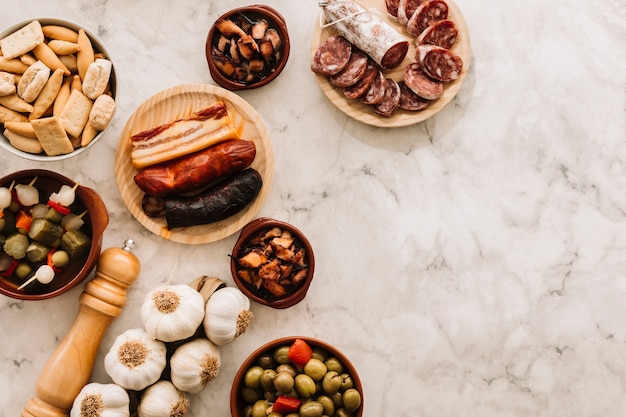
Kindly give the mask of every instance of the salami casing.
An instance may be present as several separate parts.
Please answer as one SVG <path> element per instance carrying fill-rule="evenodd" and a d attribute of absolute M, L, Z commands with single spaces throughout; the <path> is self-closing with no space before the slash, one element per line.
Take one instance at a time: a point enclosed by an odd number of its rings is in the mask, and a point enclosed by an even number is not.
<path fill-rule="evenodd" d="M 332 76 L 342 71 L 347 65 L 350 59 L 352 50 L 352 45 L 347 39 L 340 35 L 334 35 L 327 38 L 317 49 L 311 64 L 311 70 L 318 74 L 326 76 Z"/>
<path fill-rule="evenodd" d="M 416 60 L 420 65 L 423 71 L 430 77 L 439 81 L 446 82 L 455 80 L 460 76 L 463 66 L 463 62 L 461 58 L 450 50 L 433 45 L 418 45 L 416 48 Z"/>
<path fill-rule="evenodd" d="M 383 68 L 390 69 L 399 65 L 405 59 L 409 46 L 409 42 L 389 24 L 382 19 L 379 15 L 372 13 L 357 3 L 351 0 L 329 0 L 323 4 L 324 15 L 327 22 L 331 25 L 352 44 L 366 53 L 379 65 Z"/>
<path fill-rule="evenodd" d="M 437 21 L 423 31 L 416 39 L 416 44 L 430 44 L 442 47 L 442 48 L 451 49 L 457 41 L 458 35 L 458 30 L 456 24 L 451 20 L 445 20 Z"/>
<path fill-rule="evenodd" d="M 410 17 L 407 24 L 407 31 L 413 36 L 417 37 L 427 28 L 437 21 L 448 19 L 449 8 L 447 4 L 444 0 L 429 0 L 420 4 L 419 6 Z"/>
<path fill-rule="evenodd" d="M 420 97 L 430 100 L 437 100 L 443 93 L 443 83 L 427 76 L 423 71 L 420 64 L 416 63 L 412 63 L 407 66 L 404 71 L 403 80 L 407 87 Z"/>

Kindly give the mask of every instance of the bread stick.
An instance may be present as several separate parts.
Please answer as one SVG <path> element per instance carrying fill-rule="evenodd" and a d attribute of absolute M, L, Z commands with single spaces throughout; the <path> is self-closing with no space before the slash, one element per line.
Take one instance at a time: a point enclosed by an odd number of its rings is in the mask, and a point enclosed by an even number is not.
<path fill-rule="evenodd" d="M 55 100 L 53 106 L 53 115 L 59 117 L 70 95 L 71 89 L 70 84 L 71 86 L 72 78 L 66 78 L 63 82 Z"/>
<path fill-rule="evenodd" d="M 29 116 L 29 120 L 37 119 L 45 114 L 46 112 L 54 102 L 58 94 L 63 82 L 63 76 L 64 74 L 62 69 L 57 68 L 49 78 L 46 84 L 33 104 L 33 110 Z"/>
<path fill-rule="evenodd" d="M 68 41 L 76 43 L 78 40 L 78 33 L 71 29 L 63 26 L 55 25 L 42 25 L 42 31 L 45 36 L 51 39 Z"/>
<path fill-rule="evenodd" d="M 4 129 L 4 136 L 8 139 L 12 146 L 21 151 L 33 154 L 38 154 L 43 152 L 43 148 L 41 144 L 38 139 L 24 136 L 17 133 L 8 129 Z"/>
<path fill-rule="evenodd" d="M 80 49 L 77 53 L 77 61 L 78 73 L 83 81 L 84 81 L 89 65 L 95 61 L 93 47 L 89 38 L 84 30 L 80 29 L 78 33 L 78 38 L 77 42 Z"/>
<path fill-rule="evenodd" d="M 33 105 L 22 99 L 16 94 L 11 94 L 11 95 L 0 97 L 0 105 L 20 113 L 24 112 L 28 113 L 33 111 Z"/>
<path fill-rule="evenodd" d="M 72 74 L 70 71 L 63 63 L 52 49 L 48 45 L 44 43 L 39 43 L 32 51 L 35 57 L 44 63 L 52 70 L 60 68 L 64 71 L 64 75 L 68 76 Z"/>
<path fill-rule="evenodd" d="M 21 113 L 15 111 L 4 106 L 0 105 L 0 123 L 5 123 L 10 121 L 27 122 L 28 120 L 26 116 Z"/>
<path fill-rule="evenodd" d="M 5 129 L 7 129 L 21 136 L 27 137 L 29 138 L 36 139 L 37 137 L 31 123 L 29 122 L 17 122 L 9 121 L 4 124 Z"/>
<path fill-rule="evenodd" d="M 20 59 L 16 58 L 12 59 L 8 59 L 0 55 L 0 71 L 4 71 L 9 72 L 15 74 L 22 74 L 28 69 L 29 65 L 24 64 Z"/>
<path fill-rule="evenodd" d="M 53 52 L 58 55 L 66 55 L 76 53 L 80 48 L 78 43 L 70 42 L 62 40 L 49 40 L 48 45 Z"/>

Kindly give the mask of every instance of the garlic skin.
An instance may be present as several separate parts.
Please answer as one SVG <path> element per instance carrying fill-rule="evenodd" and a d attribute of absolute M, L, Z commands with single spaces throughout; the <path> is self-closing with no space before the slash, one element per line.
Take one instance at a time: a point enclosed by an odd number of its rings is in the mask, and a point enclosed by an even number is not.
<path fill-rule="evenodd" d="M 220 365 L 220 354 L 216 345 L 206 338 L 197 338 L 178 347 L 175 351 L 170 359 L 170 373 L 171 381 L 175 387 L 188 393 L 198 393 L 218 376 Z"/>
<path fill-rule="evenodd" d="M 169 381 L 162 380 L 147 388 L 143 394 L 137 410 L 139 417 L 183 417 L 188 413 L 190 402 L 187 394 L 179 390 Z"/>
<path fill-rule="evenodd" d="M 147 294 L 141 307 L 141 318 L 147 333 L 151 338 L 167 342 L 179 341 L 192 337 L 202 322 L 204 315 L 204 300 L 198 291 L 185 284 L 160 286 L 156 288 Z"/>
<path fill-rule="evenodd" d="M 116 338 L 104 360 L 105 370 L 115 383 L 128 390 L 141 390 L 152 384 L 158 380 L 166 366 L 166 346 L 163 342 L 150 338 L 142 327 L 127 330 Z"/>
<path fill-rule="evenodd" d="M 206 304 L 205 315 L 203 322 L 203 327 L 208 338 L 214 343 L 219 346 L 230 343 L 246 331 L 253 317 L 253 313 L 249 311 L 250 307 L 250 301 L 246 295 L 241 292 L 238 288 L 232 287 L 227 287 L 218 290 L 212 294 Z"/>
<path fill-rule="evenodd" d="M 75 399 L 69 415 L 72 417 L 130 417 L 130 400 L 127 391 L 119 385 L 111 384 L 89 383 L 83 387 Z"/>

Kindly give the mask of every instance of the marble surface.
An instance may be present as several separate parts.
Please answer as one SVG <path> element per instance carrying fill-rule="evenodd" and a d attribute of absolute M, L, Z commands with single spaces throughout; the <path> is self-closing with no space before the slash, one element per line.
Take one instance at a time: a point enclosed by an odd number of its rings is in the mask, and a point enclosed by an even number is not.
<path fill-rule="evenodd" d="M 276 156 L 275 175 L 270 194 L 258 215 L 288 221 L 307 233 L 316 251 L 316 277 L 304 302 L 279 312 L 253 303 L 254 325 L 241 339 L 220 349 L 223 363 L 218 379 L 200 394 L 192 395 L 191 415 L 227 415 L 231 381 L 239 365 L 254 348 L 276 337 L 301 334 L 324 339 L 338 346 L 356 365 L 365 389 L 364 416 L 578 416 L 625 416 L 626 364 L 626 82 L 626 1 L 618 0 L 548 2 L 533 0 L 519 2 L 456 0 L 469 26 L 474 57 L 465 83 L 452 103 L 430 120 L 407 128 L 381 129 L 350 120 L 327 100 L 309 69 L 311 30 L 318 21 L 317 1 L 266 0 L 286 16 L 293 47 L 288 66 L 278 80 L 263 89 L 239 93 L 258 110 L 270 132 Z M 191 246 L 168 242 L 146 231 L 123 205 L 114 177 L 114 157 L 119 134 L 131 113 L 146 99 L 165 88 L 185 83 L 212 83 L 204 56 L 204 41 L 210 24 L 227 9 L 250 2 L 118 0 L 87 2 L 75 0 L 4 1 L 0 18 L 2 28 L 33 17 L 56 16 L 79 22 L 102 38 L 113 55 L 119 76 L 118 111 L 105 139 L 87 153 L 66 161 L 41 164 L 4 154 L 0 156 L 1 173 L 40 166 L 63 173 L 101 192 L 111 215 L 103 247 L 121 246 L 126 237 L 134 238 L 143 268 L 121 316 L 112 324 L 103 340 L 91 381 L 109 382 L 102 361 L 115 336 L 128 329 L 141 326 L 138 310 L 146 292 L 160 283 L 187 283 L 201 275 L 216 275 L 232 285 L 228 256 L 237 235 L 215 243 Z M 0 417 L 17 416 L 33 393 L 39 373 L 75 318 L 81 286 L 55 299 L 27 303 L 0 296 Z"/>

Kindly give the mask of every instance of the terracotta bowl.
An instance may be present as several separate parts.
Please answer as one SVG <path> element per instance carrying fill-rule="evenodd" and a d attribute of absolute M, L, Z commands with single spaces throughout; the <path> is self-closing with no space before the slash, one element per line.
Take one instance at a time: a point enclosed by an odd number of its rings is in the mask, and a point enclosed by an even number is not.
<path fill-rule="evenodd" d="M 279 309 L 288 308 L 300 302 L 305 296 L 313 279 L 315 266 L 315 259 L 312 247 L 306 236 L 298 229 L 289 223 L 269 218 L 259 218 L 244 226 L 231 254 L 231 273 L 236 284 L 245 295 L 255 302 Z M 245 268 L 238 259 L 245 255 L 251 247 L 251 240 L 275 228 L 289 232 L 294 239 L 293 244 L 296 249 L 302 248 L 304 252 L 304 258 L 302 263 L 306 266 L 308 270 L 304 279 L 298 281 L 299 283 L 292 286 L 288 285 L 283 286 L 287 292 L 282 296 L 276 296 L 263 286 L 257 286 L 255 280 L 251 283 L 242 278 L 246 270 L 255 272 L 259 268 Z M 295 266 L 294 273 L 299 268 Z"/>
<path fill-rule="evenodd" d="M 232 91 L 258 88 L 270 83 L 281 73 L 287 63 L 290 51 L 290 41 L 287 26 L 284 17 L 276 10 L 266 5 L 251 5 L 230 10 L 217 19 L 216 23 L 224 19 L 235 21 L 241 19 L 253 22 L 264 20 L 268 22 L 268 27 L 276 30 L 282 42 L 282 46 L 279 50 L 279 58 L 266 63 L 264 69 L 251 81 L 238 81 L 235 75 L 229 76 L 219 69 L 214 58 L 214 48 L 218 47 L 219 40 L 222 35 L 214 23 L 210 29 L 206 41 L 205 52 L 210 73 L 215 82 L 222 87 Z M 229 39 L 239 39 L 239 36 L 235 36 Z M 257 52 L 254 58 L 261 57 Z M 227 57 L 231 56 L 227 50 Z M 241 68 L 241 65 L 234 65 Z"/>
<path fill-rule="evenodd" d="M 115 67 L 115 63 L 103 42 L 93 33 L 75 22 L 63 19 L 47 17 L 31 19 L 17 23 L 5 29 L 0 32 L 0 40 L 20 29 L 35 20 L 39 21 L 41 25 L 56 25 L 66 27 L 76 31 L 82 28 L 90 39 L 95 52 L 100 53 L 106 58 L 113 62 L 109 83 L 109 90 L 113 98 L 117 101 L 117 88 Z M 77 147 L 73 152 L 61 155 L 48 156 L 44 153 L 36 154 L 26 152 L 18 149 L 11 145 L 10 141 L 4 135 L 4 127 L 0 122 L 0 147 L 10 153 L 26 159 L 44 162 L 63 160 L 80 154 L 95 146 L 106 133 L 111 123 L 103 130 L 99 132 L 89 144 L 85 146 Z"/>
<path fill-rule="evenodd" d="M 81 229 L 91 240 L 91 245 L 88 253 L 71 260 L 69 264 L 56 274 L 52 282 L 46 285 L 34 281 L 21 290 L 16 289 L 24 282 L 14 275 L 7 277 L 0 274 L 0 293 L 13 298 L 24 300 L 37 300 L 48 299 L 59 295 L 69 290 L 87 278 L 97 263 L 101 250 L 103 233 L 108 224 L 109 218 L 107 210 L 99 194 L 92 189 L 79 185 L 75 191 L 76 197 L 74 202 L 70 207 L 72 213 L 79 214 L 85 211 L 87 212 L 83 219 L 85 223 Z M 40 202 L 47 202 L 51 193 L 58 191 L 62 185 L 74 186 L 76 182 L 62 175 L 48 170 L 34 169 L 15 172 L 0 179 L 0 187 L 9 188 L 14 180 L 16 184 L 29 184 L 36 176 L 37 179 L 33 185 L 39 190 Z"/>
<path fill-rule="evenodd" d="M 290 346 L 296 339 L 300 339 L 307 343 L 313 350 L 315 358 L 316 352 L 324 353 L 329 357 L 333 357 L 339 360 L 343 366 L 343 372 L 347 373 L 351 378 L 353 383 L 353 387 L 359 392 L 361 400 L 360 407 L 350 414 L 351 417 L 362 417 L 364 400 L 363 387 L 355 366 L 350 361 L 344 354 L 331 344 L 321 340 L 304 336 L 290 336 L 276 339 L 263 345 L 250 354 L 245 360 L 240 367 L 234 378 L 230 395 L 230 409 L 232 417 L 244 417 L 247 415 L 245 409 L 249 405 L 242 397 L 242 389 L 245 388 L 245 379 L 246 371 L 253 366 L 258 365 L 264 368 L 267 367 L 258 359 L 268 354 L 272 354 L 276 349 L 282 346 Z M 311 398 L 315 399 L 324 392 L 318 392 Z M 275 368 L 278 365 L 275 363 L 269 367 Z"/>

